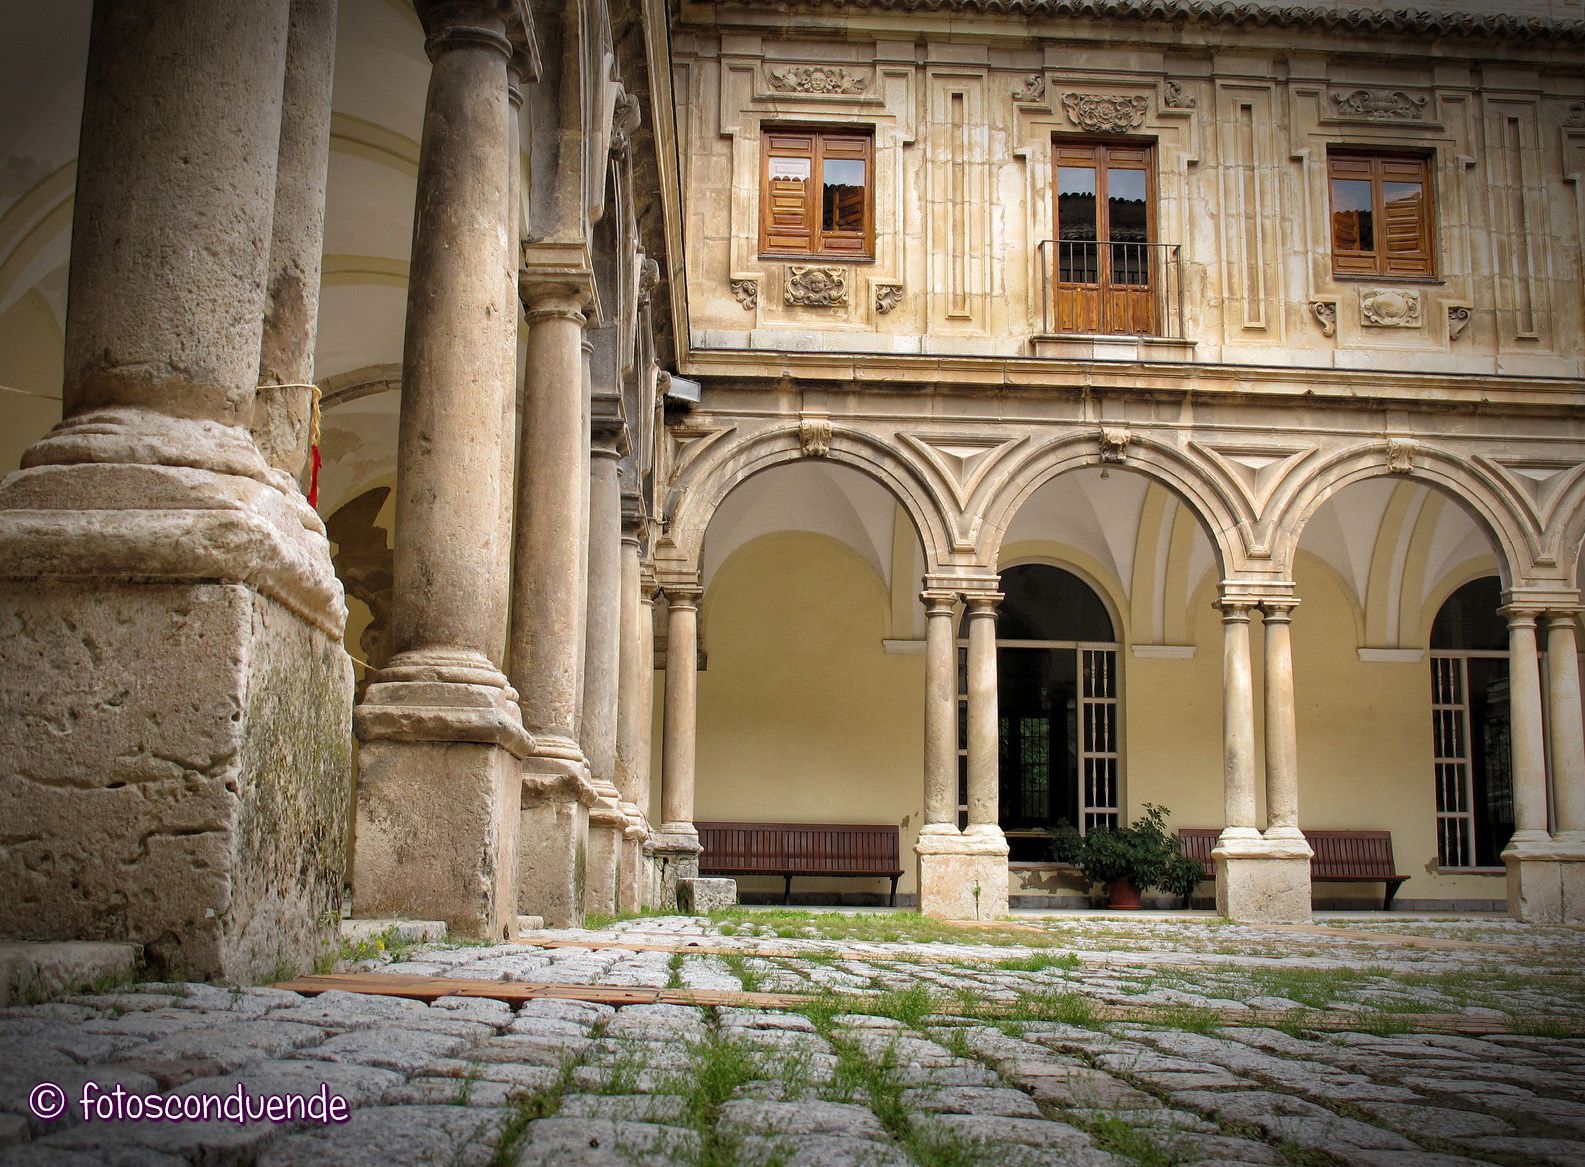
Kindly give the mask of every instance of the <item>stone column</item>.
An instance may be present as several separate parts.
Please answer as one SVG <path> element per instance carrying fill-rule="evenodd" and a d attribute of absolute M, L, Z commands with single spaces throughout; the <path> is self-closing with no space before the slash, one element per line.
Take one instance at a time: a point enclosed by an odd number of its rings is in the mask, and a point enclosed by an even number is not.
<path fill-rule="evenodd" d="M 1538 923 L 1565 923 L 1571 900 L 1577 913 L 1581 897 L 1568 894 L 1564 884 L 1579 868 L 1576 861 L 1585 857 L 1585 849 L 1572 845 L 1570 840 L 1554 840 L 1548 829 L 1547 760 L 1537 636 L 1539 610 L 1511 605 L 1503 609 L 1509 628 L 1509 695 L 1511 763 L 1516 830 L 1502 854 L 1507 870 L 1509 911 L 1522 920 Z"/>
<path fill-rule="evenodd" d="M 641 518 L 637 496 L 626 496 L 623 500 L 620 552 L 620 617 L 615 777 L 625 821 L 617 904 L 620 911 L 637 911 L 644 906 L 645 892 L 643 847 L 648 834 L 647 816 L 639 797 L 639 742 L 648 740 L 639 723 L 646 707 L 640 690 L 650 679 L 641 656 L 642 639 L 641 620 L 649 611 L 641 601 L 642 579 L 640 538 Z"/>
<path fill-rule="evenodd" d="M 942 840 L 950 855 L 940 886 L 932 879 L 922 893 L 926 900 L 933 900 L 933 913 L 953 918 L 994 919 L 1008 913 L 1008 845 L 999 823 L 999 776 L 1000 754 L 997 691 L 996 607 L 1003 596 L 995 591 L 966 593 L 968 632 L 968 725 L 967 758 L 968 825 L 957 841 Z M 947 894 L 944 900 L 931 894 L 938 885 Z"/>
<path fill-rule="evenodd" d="M 519 846 L 521 912 L 542 916 L 549 927 L 577 926 L 582 920 L 587 855 L 588 809 L 596 799 L 577 734 L 583 663 L 584 585 L 580 578 L 587 535 L 581 505 L 588 438 L 584 420 L 583 309 L 590 293 L 586 273 L 525 269 L 519 280 L 529 328 L 518 480 L 510 641 L 511 677 L 521 699 L 524 723 L 535 737 L 533 755 L 526 761 Z"/>
<path fill-rule="evenodd" d="M 1211 854 L 1216 867 L 1217 908 L 1222 915 L 1245 922 L 1293 923 L 1309 921 L 1311 900 L 1308 862 L 1311 852 L 1297 826 L 1297 764 L 1294 732 L 1293 683 L 1289 629 L 1293 598 L 1252 599 L 1232 594 L 1218 602 L 1223 614 L 1224 774 L 1225 826 Z M 1271 828 L 1264 838 L 1259 828 L 1255 767 L 1255 726 L 1250 634 L 1251 612 L 1258 602 L 1265 609 L 1267 658 L 1266 663 L 1267 786 Z"/>
<path fill-rule="evenodd" d="M 653 758 L 655 678 L 654 660 L 655 654 L 654 636 L 655 608 L 658 586 L 649 568 L 642 565 L 640 580 L 639 644 L 637 669 L 639 676 L 638 736 L 635 754 L 634 800 L 644 818 L 646 833 L 644 844 L 643 907 L 655 906 L 659 901 L 656 879 L 655 834 L 651 828 L 654 818 L 652 762 Z"/>
<path fill-rule="evenodd" d="M 335 57 L 337 0 L 292 0 L 272 227 L 266 305 L 260 356 L 259 382 L 252 423 L 253 437 L 270 465 L 296 480 L 303 474 L 310 447 L 313 382 L 330 132 L 332 77 Z"/>
<path fill-rule="evenodd" d="M 1561 920 L 1569 924 L 1585 923 L 1585 727 L 1582 722 L 1578 645 L 1576 628 L 1577 610 L 1549 611 L 1546 620 L 1547 687 L 1551 772 L 1556 814 L 1553 854 L 1557 856 Z"/>
<path fill-rule="evenodd" d="M 321 522 L 287 478 L 264 460 L 250 434 L 263 333 L 289 32 L 288 0 L 219 6 L 206 0 L 101 0 L 93 9 L 77 171 L 63 384 L 64 419 L 0 486 L 0 811 L 9 840 L 0 850 L 0 937 L 8 939 L 136 941 L 157 971 L 246 983 L 281 967 L 311 968 L 339 905 L 350 789 L 351 666 L 340 642 L 346 615 Z"/>
<path fill-rule="evenodd" d="M 697 620 L 700 591 L 685 585 L 666 585 L 668 624 L 662 753 L 662 824 L 653 846 L 659 868 L 660 907 L 676 907 L 677 880 L 697 876 L 700 847 L 693 821 L 697 708 Z"/>
<path fill-rule="evenodd" d="M 625 439 L 620 414 L 603 408 L 595 424 L 591 458 L 590 505 L 582 741 L 589 760 L 596 801 L 589 811 L 589 842 L 584 906 L 586 911 L 610 914 L 616 912 L 620 862 L 627 821 L 615 781 L 622 600 L 622 544 L 619 464 Z"/>
<path fill-rule="evenodd" d="M 419 2 L 432 67 L 420 153 L 399 423 L 393 640 L 394 655 L 370 685 L 354 719 L 362 743 L 354 897 L 359 914 L 444 919 L 456 935 L 508 939 L 516 916 L 515 854 L 520 759 L 531 747 L 506 679 L 492 662 L 491 639 L 499 603 L 497 557 L 501 460 L 502 318 L 509 311 L 505 283 L 509 125 L 507 25 L 494 3 Z"/>

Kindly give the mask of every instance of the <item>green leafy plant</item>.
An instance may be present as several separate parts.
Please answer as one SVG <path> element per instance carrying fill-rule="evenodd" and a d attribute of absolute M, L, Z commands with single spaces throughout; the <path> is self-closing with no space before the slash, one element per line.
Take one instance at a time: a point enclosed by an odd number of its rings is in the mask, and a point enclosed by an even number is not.
<path fill-rule="evenodd" d="M 1166 829 L 1167 808 L 1147 802 L 1141 816 L 1125 826 L 1095 828 L 1083 837 L 1069 823 L 1052 830 L 1051 852 L 1058 860 L 1072 863 L 1093 884 L 1108 885 L 1123 879 L 1130 880 L 1138 890 L 1157 888 L 1180 896 L 1192 891 L 1200 876 L 1199 866 L 1182 857 L 1177 839 Z M 1184 890 L 1191 869 L 1195 878 Z"/>

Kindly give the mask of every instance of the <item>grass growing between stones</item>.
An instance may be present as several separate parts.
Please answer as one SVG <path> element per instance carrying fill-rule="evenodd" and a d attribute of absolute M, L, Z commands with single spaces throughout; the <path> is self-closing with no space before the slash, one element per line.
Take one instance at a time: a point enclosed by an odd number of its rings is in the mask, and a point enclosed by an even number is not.
<path fill-rule="evenodd" d="M 746 958 L 738 954 L 723 954 L 719 958 L 731 974 L 740 981 L 744 992 L 757 992 L 761 990 L 762 980 L 760 974 L 750 967 Z"/>
<path fill-rule="evenodd" d="M 792 909 L 756 909 L 730 908 L 711 913 L 710 920 L 715 924 L 732 926 L 734 930 L 751 924 L 785 938 L 818 938 L 845 941 L 888 943 L 904 942 L 1033 947 L 1070 947 L 1071 939 L 1040 928 L 1010 923 L 987 926 L 959 926 L 914 912 L 826 913 Z"/>
<path fill-rule="evenodd" d="M 1053 969 L 1072 971 L 1082 967 L 1082 962 L 1076 953 L 1069 952 L 1058 954 L 1038 952 L 1027 956 L 1007 958 L 992 963 L 991 967 L 1011 971 L 1038 972 Z"/>
<path fill-rule="evenodd" d="M 683 914 L 677 910 L 657 907 L 653 907 L 635 911 L 625 911 L 613 914 L 596 912 L 589 912 L 584 915 L 583 926 L 585 930 L 598 931 L 607 929 L 617 924 L 630 922 L 641 919 L 661 917 L 675 917 Z"/>
<path fill-rule="evenodd" d="M 514 1167 L 517 1163 L 533 1122 L 556 1114 L 560 1107 L 562 1098 L 569 1090 L 579 1058 L 574 1056 L 562 1060 L 556 1081 L 545 1087 L 515 1095 L 512 1100 L 510 1113 L 498 1131 L 492 1145 L 487 1167 Z M 460 1094 L 472 1089 L 468 1079 L 464 1079 L 464 1084 L 458 1088 Z"/>

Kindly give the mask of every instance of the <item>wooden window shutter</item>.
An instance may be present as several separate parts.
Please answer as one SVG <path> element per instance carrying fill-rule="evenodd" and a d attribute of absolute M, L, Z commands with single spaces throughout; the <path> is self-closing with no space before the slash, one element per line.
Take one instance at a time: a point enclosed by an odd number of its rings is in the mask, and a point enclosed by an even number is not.
<path fill-rule="evenodd" d="M 761 194 L 760 251 L 810 255 L 815 248 L 817 168 L 814 134 L 770 132 L 764 137 Z"/>

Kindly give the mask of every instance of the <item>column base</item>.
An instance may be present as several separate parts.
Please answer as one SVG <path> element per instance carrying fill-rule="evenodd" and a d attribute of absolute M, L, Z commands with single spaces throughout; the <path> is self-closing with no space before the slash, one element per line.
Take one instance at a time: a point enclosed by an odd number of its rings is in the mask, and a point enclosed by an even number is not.
<path fill-rule="evenodd" d="M 523 764 L 518 852 L 519 910 L 524 914 L 541 916 L 548 928 L 581 927 L 587 896 L 590 836 L 590 810 L 597 798 L 587 779 L 587 765 L 566 758 L 540 755 L 538 751 Z"/>
<path fill-rule="evenodd" d="M 618 912 L 635 913 L 643 909 L 645 896 L 644 845 L 649 833 L 642 816 L 633 803 L 622 803 L 627 825 L 622 836 L 617 891 Z"/>
<path fill-rule="evenodd" d="M 1308 923 L 1311 919 L 1310 859 L 1313 853 L 1300 834 L 1284 832 L 1264 839 L 1254 828 L 1231 828 L 1224 831 L 1211 853 L 1216 870 L 1216 902 L 1219 915 L 1242 923 Z"/>
<path fill-rule="evenodd" d="M 282 967 L 309 970 L 333 934 L 345 869 L 345 840 L 351 805 L 351 666 L 340 641 L 345 611 L 321 524 L 303 500 L 276 489 L 245 432 L 208 423 L 152 422 L 148 446 L 117 452 L 113 411 L 103 411 L 56 430 L 55 447 L 80 445 L 81 464 L 42 466 L 12 474 L 0 488 L 0 814 L 9 839 L 0 850 L 0 937 L 19 940 L 112 940 L 141 944 L 156 971 L 247 984 Z M 169 466 L 119 464 L 172 435 L 190 437 Z M 198 459 L 234 443 L 238 474 L 196 469 Z"/>
<path fill-rule="evenodd" d="M 977 826 L 963 833 L 934 830 L 922 833 L 914 849 L 919 867 L 919 910 L 926 915 L 945 920 L 992 920 L 1007 915 L 1009 908 L 1008 844 L 999 827 Z"/>
<path fill-rule="evenodd" d="M 492 685 L 379 681 L 369 687 L 353 718 L 360 741 L 356 847 L 353 866 L 354 908 L 360 916 L 444 920 L 451 935 L 498 941 L 510 939 L 517 915 L 517 839 L 521 757 L 530 746 L 509 691 Z"/>
<path fill-rule="evenodd" d="M 678 880 L 686 878 L 697 878 L 699 874 L 699 856 L 702 850 L 695 828 L 689 823 L 665 823 L 651 841 L 656 869 L 656 891 L 655 906 L 663 910 L 674 910 L 678 908 Z"/>
<path fill-rule="evenodd" d="M 1517 833 L 1502 854 L 1507 870 L 1508 904 L 1510 912 L 1521 921 L 1540 924 L 1585 924 L 1585 842 L 1570 837 L 1552 838 L 1544 832 Z"/>
<path fill-rule="evenodd" d="M 620 873 L 627 820 L 617 805 L 603 800 L 598 802 L 588 811 L 588 836 L 584 904 L 584 912 L 613 916 L 618 910 Z"/>

